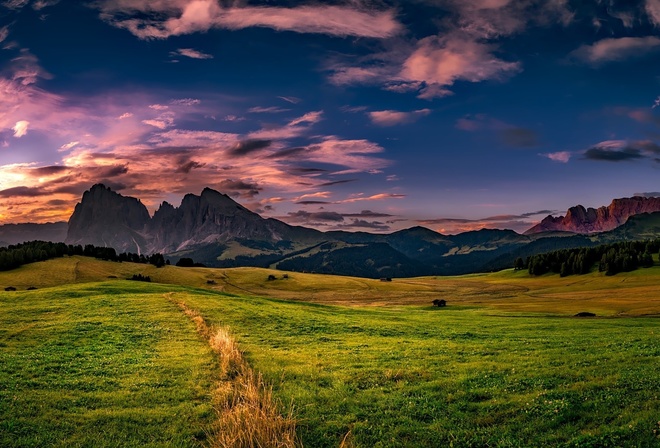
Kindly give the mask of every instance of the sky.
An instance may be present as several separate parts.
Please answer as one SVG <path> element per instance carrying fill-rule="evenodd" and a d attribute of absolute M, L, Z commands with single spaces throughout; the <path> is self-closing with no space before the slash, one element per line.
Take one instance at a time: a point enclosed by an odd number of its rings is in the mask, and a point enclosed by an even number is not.
<path fill-rule="evenodd" d="M 199 194 L 206 186 L 222 192 L 263 216 L 324 230 L 390 232 L 419 225 L 447 234 L 484 228 L 525 230 L 549 214 L 563 214 L 570 205 L 603 206 L 620 197 L 660 195 L 660 0 L 406 0 L 281 1 L 267 0 L 4 0 L 0 2 L 0 223 L 67 221 L 83 192 L 99 182 L 124 195 L 138 197 L 153 213 L 164 199 L 177 207 L 185 193 Z"/>

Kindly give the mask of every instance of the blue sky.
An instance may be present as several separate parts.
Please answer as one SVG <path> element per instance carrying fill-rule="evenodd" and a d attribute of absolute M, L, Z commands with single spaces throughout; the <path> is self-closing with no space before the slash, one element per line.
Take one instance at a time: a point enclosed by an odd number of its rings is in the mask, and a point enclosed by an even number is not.
<path fill-rule="evenodd" d="M 618 1 L 519 0 L 299 1 L 137 0 L 72 2 L 49 0 L 7 0 L 0 3 L 0 223 L 66 220 L 83 191 L 101 181 L 122 194 L 139 197 L 153 212 L 164 199 L 177 205 L 185 193 L 198 193 L 207 186 L 226 193 L 261 215 L 322 229 L 390 231 L 420 224 L 447 234 L 487 227 L 524 231 L 549 213 L 559 214 L 574 204 L 597 207 L 616 197 L 657 194 L 660 152 L 660 0 Z"/>

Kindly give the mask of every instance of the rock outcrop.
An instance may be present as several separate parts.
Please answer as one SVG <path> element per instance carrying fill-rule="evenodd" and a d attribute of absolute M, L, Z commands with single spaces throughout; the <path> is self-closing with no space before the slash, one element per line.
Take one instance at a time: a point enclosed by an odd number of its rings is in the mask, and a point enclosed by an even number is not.
<path fill-rule="evenodd" d="M 77 204 L 72 215 L 69 220 L 67 236 L 65 242 L 69 244 L 91 244 L 102 247 L 112 247 L 121 252 L 143 253 L 148 251 L 148 239 L 144 234 L 145 229 L 151 218 L 146 207 L 136 198 L 122 196 L 101 184 L 97 184 L 83 194 L 81 202 Z"/>
<path fill-rule="evenodd" d="M 660 211 L 660 197 L 642 197 L 636 196 L 631 198 L 614 199 L 610 205 L 601 207 L 597 209 L 584 207 L 580 205 L 569 208 L 565 216 L 554 217 L 550 216 L 543 219 L 540 223 L 526 231 L 525 235 L 547 232 L 558 231 L 586 234 L 600 232 L 610 231 L 622 225 L 632 216 L 644 213 L 651 213 Z"/>

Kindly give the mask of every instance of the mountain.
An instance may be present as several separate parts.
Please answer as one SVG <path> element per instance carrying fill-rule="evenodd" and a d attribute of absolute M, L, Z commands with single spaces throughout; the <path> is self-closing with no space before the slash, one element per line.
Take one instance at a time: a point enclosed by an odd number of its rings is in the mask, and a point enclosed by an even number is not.
<path fill-rule="evenodd" d="M 69 244 L 90 244 L 103 247 L 113 247 L 121 252 L 132 252 L 139 253 L 144 252 L 147 247 L 147 238 L 144 233 L 145 228 L 151 219 L 147 208 L 136 198 L 122 196 L 101 184 L 97 184 L 83 194 L 81 202 L 77 204 L 72 215 L 69 220 L 67 234 L 65 242 Z"/>
<path fill-rule="evenodd" d="M 660 211 L 660 197 L 643 197 L 637 196 L 629 198 L 614 199 L 610 205 L 597 208 L 586 208 L 580 205 L 569 208 L 565 216 L 554 217 L 550 215 L 543 219 L 540 223 L 526 231 L 524 235 L 530 235 L 545 232 L 563 231 L 584 234 L 610 231 L 622 225 L 632 216 L 644 213 L 651 213 Z"/>
<path fill-rule="evenodd" d="M 0 225 L 0 247 L 10 245 L 36 240 L 58 242 L 63 242 L 66 237 L 68 224 L 64 222 L 38 224 L 34 223 L 10 224 Z"/>
<path fill-rule="evenodd" d="M 206 188 L 199 195 L 187 194 L 178 208 L 164 201 L 152 217 L 138 199 L 123 196 L 102 185 L 95 185 L 83 195 L 69 222 L 66 242 L 73 244 L 90 244 L 113 247 L 118 250 L 149 254 L 158 251 L 174 262 L 185 256 L 212 267 L 253 266 L 369 277 L 394 277 L 430 275 L 452 275 L 495 270 L 511 267 L 515 258 L 560 249 L 587 246 L 627 239 L 642 239 L 660 235 L 660 214 L 635 214 L 641 210 L 652 209 L 656 201 L 641 198 L 617 199 L 608 207 L 587 210 L 579 206 L 571 208 L 564 218 L 547 218 L 524 235 L 508 230 L 485 229 L 453 235 L 444 235 L 423 227 L 415 227 L 387 234 L 337 231 L 323 232 L 303 227 L 289 225 L 276 219 L 266 219 L 242 206 L 225 194 Z M 609 232 L 592 233 L 598 228 L 617 227 Z M 574 233 L 590 229 L 586 235 Z"/>

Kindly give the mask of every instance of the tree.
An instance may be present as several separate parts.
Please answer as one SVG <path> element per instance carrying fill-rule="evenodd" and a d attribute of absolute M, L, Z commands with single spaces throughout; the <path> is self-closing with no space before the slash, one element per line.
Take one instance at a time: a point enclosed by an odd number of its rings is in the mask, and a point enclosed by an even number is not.
<path fill-rule="evenodd" d="M 523 259 L 520 257 L 519 257 L 515 259 L 514 264 L 514 270 L 523 270 L 525 265 Z"/>

